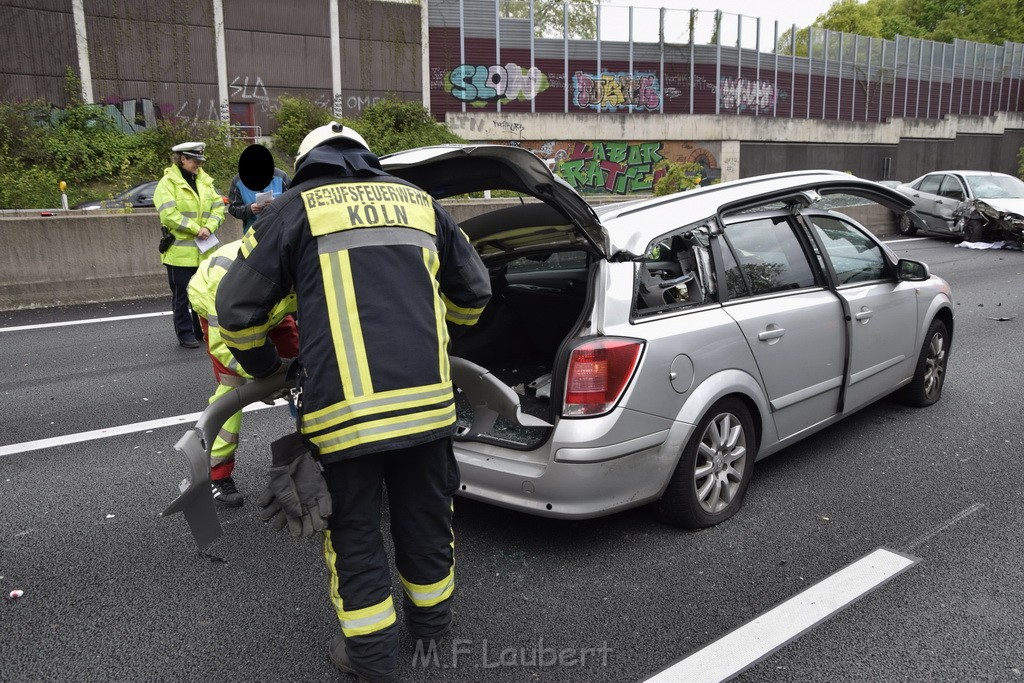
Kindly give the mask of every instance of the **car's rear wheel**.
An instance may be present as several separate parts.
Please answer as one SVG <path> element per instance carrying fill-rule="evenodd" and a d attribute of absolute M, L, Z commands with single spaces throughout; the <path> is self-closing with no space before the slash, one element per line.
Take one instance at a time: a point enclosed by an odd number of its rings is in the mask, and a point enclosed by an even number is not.
<path fill-rule="evenodd" d="M 912 236 L 916 234 L 918 229 L 911 218 L 909 214 L 905 213 L 899 217 L 898 225 L 898 229 L 901 235 L 908 236 Z"/>
<path fill-rule="evenodd" d="M 749 411 L 739 399 L 727 398 L 716 402 L 698 424 L 694 433 L 684 450 L 666 489 L 656 508 L 658 515 L 666 522 L 686 528 L 701 528 L 715 525 L 729 518 L 739 510 L 752 473 L 757 441 Z"/>
<path fill-rule="evenodd" d="M 949 335 L 946 325 L 937 319 L 932 321 L 922 347 L 912 381 L 900 390 L 899 397 L 906 404 L 917 407 L 924 407 L 936 403 L 941 397 L 950 345 Z"/>

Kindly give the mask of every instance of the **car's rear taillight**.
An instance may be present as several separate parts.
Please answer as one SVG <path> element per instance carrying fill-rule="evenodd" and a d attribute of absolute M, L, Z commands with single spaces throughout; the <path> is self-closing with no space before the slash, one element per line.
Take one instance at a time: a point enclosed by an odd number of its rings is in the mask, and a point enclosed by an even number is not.
<path fill-rule="evenodd" d="M 633 375 L 643 348 L 643 343 L 632 339 L 602 338 L 589 341 L 575 348 L 571 353 L 567 373 L 563 415 L 569 417 L 594 416 L 606 413 L 615 406 Z"/>

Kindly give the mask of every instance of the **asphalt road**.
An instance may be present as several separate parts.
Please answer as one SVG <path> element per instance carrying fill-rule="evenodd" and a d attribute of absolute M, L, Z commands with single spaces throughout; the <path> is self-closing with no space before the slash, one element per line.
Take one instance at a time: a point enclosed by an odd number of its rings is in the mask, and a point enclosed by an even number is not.
<path fill-rule="evenodd" d="M 953 285 L 957 318 L 944 398 L 937 406 L 916 410 L 883 401 L 757 465 L 743 511 L 719 527 L 691 533 L 662 525 L 643 509 L 585 522 L 545 520 L 458 498 L 455 521 L 458 581 L 455 630 L 434 656 L 417 659 L 411 642 L 403 640 L 402 679 L 444 681 L 639 681 L 751 621 L 881 547 L 918 559 L 917 563 L 738 675 L 740 681 L 1011 681 L 1021 679 L 1024 589 L 1021 405 L 1024 362 L 1023 253 L 958 249 L 947 241 L 894 241 L 898 254 L 923 260 Z M 270 460 L 266 443 L 289 427 L 288 410 L 279 407 L 246 414 L 236 479 L 249 498 L 244 508 L 220 513 L 227 533 L 204 553 L 197 551 L 182 517 L 158 518 L 187 470 L 172 448 L 187 423 L 14 452 L 11 445 L 199 412 L 213 386 L 202 352 L 177 348 L 167 315 L 15 331 L 12 327 L 164 311 L 166 300 L 0 314 L 0 592 L 22 589 L 23 598 L 0 600 L 0 681 L 338 680 L 325 651 L 338 626 L 327 595 L 326 572 L 316 540 L 294 541 L 263 526 L 253 504 Z M 743 643 L 731 647 L 727 656 L 748 663 L 756 658 Z"/>

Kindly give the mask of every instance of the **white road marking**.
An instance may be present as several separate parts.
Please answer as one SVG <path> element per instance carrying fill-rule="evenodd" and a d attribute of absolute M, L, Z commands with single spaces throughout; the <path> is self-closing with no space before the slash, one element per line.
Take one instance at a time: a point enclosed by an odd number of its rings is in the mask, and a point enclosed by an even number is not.
<path fill-rule="evenodd" d="M 20 326 L 0 327 L 0 332 L 22 331 L 67 326 L 98 323 L 145 318 L 150 317 L 165 316 L 172 315 L 172 311 L 107 317 L 88 319 Z"/>
<path fill-rule="evenodd" d="M 940 525 L 910 542 L 907 547 L 908 551 L 913 550 L 922 545 L 939 533 L 947 529 L 971 515 L 977 512 L 985 507 L 985 504 L 977 503 L 962 511 L 946 522 Z"/>
<path fill-rule="evenodd" d="M 71 444 L 157 429 L 165 427 L 186 424 L 194 424 L 203 413 L 197 412 L 124 425 L 15 444 L 0 446 L 0 457 Z M 243 412 L 252 412 L 278 406 L 287 406 L 287 401 L 279 398 L 272 407 L 262 403 L 252 404 L 243 408 Z"/>
<path fill-rule="evenodd" d="M 888 244 L 904 242 L 917 241 L 927 240 L 931 238 L 923 237 L 914 237 L 912 238 L 906 238 L 887 240 L 883 240 L 884 243 Z"/>
<path fill-rule="evenodd" d="M 751 621 L 648 679 L 648 683 L 716 683 L 727 679 L 750 667 L 918 562 L 920 560 L 883 548 L 879 548 Z"/>

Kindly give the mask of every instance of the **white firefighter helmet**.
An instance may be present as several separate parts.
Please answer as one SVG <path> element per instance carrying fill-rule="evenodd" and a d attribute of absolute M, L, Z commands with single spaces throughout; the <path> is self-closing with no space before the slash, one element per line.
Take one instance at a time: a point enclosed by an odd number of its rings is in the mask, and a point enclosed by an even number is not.
<path fill-rule="evenodd" d="M 337 122 L 332 122 L 314 129 L 303 139 L 299 146 L 295 163 L 295 169 L 309 153 L 314 148 L 332 140 L 346 140 L 369 151 L 369 146 L 361 135 L 351 128 Z"/>

